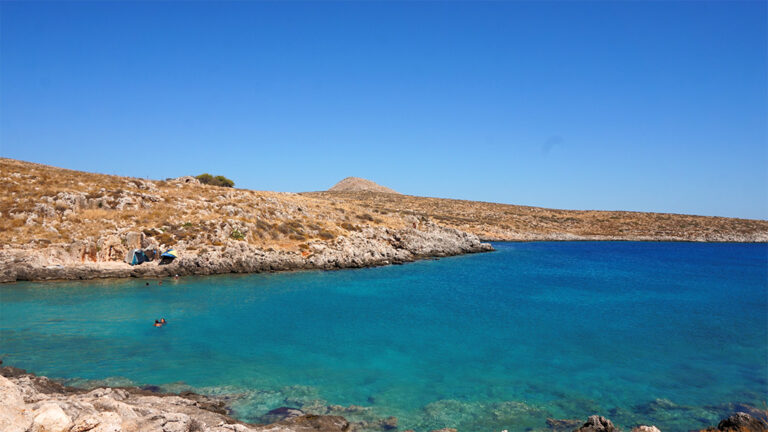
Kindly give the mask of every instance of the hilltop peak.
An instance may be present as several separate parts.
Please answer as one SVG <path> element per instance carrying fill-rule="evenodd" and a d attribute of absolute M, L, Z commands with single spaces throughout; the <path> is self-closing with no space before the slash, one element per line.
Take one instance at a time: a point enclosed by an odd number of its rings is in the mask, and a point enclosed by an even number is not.
<path fill-rule="evenodd" d="M 399 194 L 396 191 L 384 186 L 382 186 L 372 181 L 357 177 L 347 177 L 337 183 L 328 190 L 331 192 L 377 192 L 392 193 Z"/>

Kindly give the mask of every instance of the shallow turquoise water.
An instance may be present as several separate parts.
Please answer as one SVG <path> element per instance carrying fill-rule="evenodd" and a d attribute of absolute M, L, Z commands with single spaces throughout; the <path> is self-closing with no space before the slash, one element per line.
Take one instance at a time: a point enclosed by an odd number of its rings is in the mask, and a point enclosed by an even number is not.
<path fill-rule="evenodd" d="M 399 417 L 400 430 L 457 427 L 463 431 L 545 429 L 545 418 L 582 418 L 598 412 L 627 427 L 640 423 L 654 423 L 666 432 L 714 425 L 732 402 L 763 406 L 768 398 L 768 245 L 576 242 L 572 243 L 498 243 L 496 252 L 370 269 L 188 278 L 145 286 L 145 280 L 11 284 L 0 286 L 0 352 L 5 363 L 76 382 L 107 379 L 111 383 L 159 384 L 171 390 L 188 386 L 205 393 L 231 395 L 238 417 L 253 421 L 270 409 L 288 405 L 312 410 L 330 404 L 367 406 L 366 410 L 344 414 L 354 418 Z M 163 315 L 170 324 L 158 330 L 150 324 Z"/>

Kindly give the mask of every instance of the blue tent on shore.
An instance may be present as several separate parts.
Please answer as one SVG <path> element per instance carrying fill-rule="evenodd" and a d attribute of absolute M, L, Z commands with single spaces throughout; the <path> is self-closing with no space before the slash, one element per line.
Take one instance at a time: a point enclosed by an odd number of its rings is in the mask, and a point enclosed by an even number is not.
<path fill-rule="evenodd" d="M 178 257 L 176 250 L 172 248 L 170 249 L 160 255 L 161 259 L 160 264 L 167 264 L 171 262 Z"/>
<path fill-rule="evenodd" d="M 129 251 L 126 257 L 126 262 L 131 265 L 139 265 L 149 260 L 145 253 L 140 249 L 134 249 Z"/>

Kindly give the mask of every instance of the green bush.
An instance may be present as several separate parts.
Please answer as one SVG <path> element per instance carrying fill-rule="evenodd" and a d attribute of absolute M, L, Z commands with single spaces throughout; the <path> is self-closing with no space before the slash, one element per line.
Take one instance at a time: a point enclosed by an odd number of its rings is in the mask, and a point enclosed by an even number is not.
<path fill-rule="evenodd" d="M 237 229 L 235 229 L 231 232 L 230 236 L 232 239 L 237 240 L 243 240 L 245 239 L 245 235 Z"/>
<path fill-rule="evenodd" d="M 221 175 L 213 176 L 207 173 L 204 173 L 195 177 L 198 180 L 203 184 L 216 186 L 227 187 L 234 187 L 235 182 Z"/>

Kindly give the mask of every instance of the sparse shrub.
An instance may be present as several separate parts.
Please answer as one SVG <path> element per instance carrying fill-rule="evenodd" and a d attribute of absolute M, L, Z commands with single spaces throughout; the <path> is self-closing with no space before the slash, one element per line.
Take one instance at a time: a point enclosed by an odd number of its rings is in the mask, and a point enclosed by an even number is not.
<path fill-rule="evenodd" d="M 324 229 L 319 231 L 318 236 L 320 238 L 326 240 L 331 240 L 331 239 L 335 238 L 335 235 L 331 232 L 327 230 Z"/>
<path fill-rule="evenodd" d="M 215 186 L 228 187 L 233 188 L 235 183 L 232 180 L 220 175 L 215 176 L 215 177 L 207 173 L 202 174 L 194 177 L 203 184 Z"/>
<path fill-rule="evenodd" d="M 290 234 L 289 237 L 290 239 L 295 240 L 306 240 L 306 236 L 305 236 L 301 234 Z"/>
<path fill-rule="evenodd" d="M 231 238 L 235 240 L 243 240 L 245 239 L 245 235 L 237 229 L 235 229 L 231 232 L 230 237 Z"/>
<path fill-rule="evenodd" d="M 370 221 L 370 222 L 374 221 L 374 219 L 371 214 L 366 213 L 364 214 L 362 214 L 356 215 L 357 218 L 364 221 Z"/>
<path fill-rule="evenodd" d="M 286 235 L 290 233 L 291 233 L 292 230 L 291 230 L 290 226 L 285 223 L 279 224 L 281 225 L 276 226 L 276 230 L 282 234 Z"/>
<path fill-rule="evenodd" d="M 340 225 L 340 226 L 344 229 L 348 231 L 360 231 L 360 229 L 359 227 L 348 222 L 345 222 Z"/>

